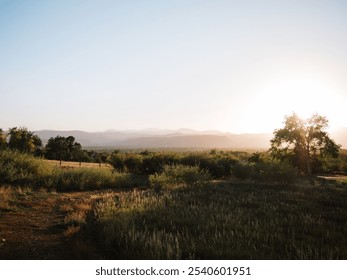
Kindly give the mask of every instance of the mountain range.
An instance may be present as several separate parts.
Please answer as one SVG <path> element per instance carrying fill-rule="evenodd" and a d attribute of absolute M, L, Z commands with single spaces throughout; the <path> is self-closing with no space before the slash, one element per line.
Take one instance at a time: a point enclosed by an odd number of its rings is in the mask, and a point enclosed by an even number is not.
<path fill-rule="evenodd" d="M 184 128 L 176 130 L 165 130 L 152 128 L 143 130 L 126 130 L 122 131 L 110 130 L 102 132 L 88 132 L 77 130 L 66 131 L 48 130 L 40 130 L 34 132 L 46 143 L 50 137 L 62 136 L 65 137 L 72 136 L 84 147 L 97 147 L 120 148 L 220 148 L 243 149 L 266 149 L 270 147 L 270 140 L 274 135 L 270 133 L 258 133 L 236 134 L 222 132 L 213 130 L 207 131 L 198 131 Z M 332 132 L 331 136 L 337 143 L 342 145 L 343 148 L 347 148 L 347 128 L 341 128 Z"/>

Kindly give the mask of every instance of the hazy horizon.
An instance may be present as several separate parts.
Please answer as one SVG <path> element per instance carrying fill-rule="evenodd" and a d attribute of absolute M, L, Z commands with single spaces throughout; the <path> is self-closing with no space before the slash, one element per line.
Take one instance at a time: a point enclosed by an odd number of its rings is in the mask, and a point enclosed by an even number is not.
<path fill-rule="evenodd" d="M 33 131 L 46 129 L 96 132 L 110 130 L 141 130 L 150 128 L 175 130 L 185 128 L 201 131 L 212 130 L 234 133 L 270 133 L 283 125 L 284 116 L 295 112 L 304 117 L 316 112 L 327 117 L 332 130 L 347 126 L 345 111 L 347 100 L 347 36 L 347 3 L 343 1 L 314 1 L 310 0 L 264 1 L 199 1 L 195 0 L 181 1 L 46 1 L 0 0 L 0 103 L 0 128 L 24 126 Z"/>

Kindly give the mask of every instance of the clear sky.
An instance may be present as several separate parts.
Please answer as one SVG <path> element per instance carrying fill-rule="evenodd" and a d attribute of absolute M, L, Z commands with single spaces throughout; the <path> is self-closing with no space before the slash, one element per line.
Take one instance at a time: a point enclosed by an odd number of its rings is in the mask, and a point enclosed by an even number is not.
<path fill-rule="evenodd" d="M 347 1 L 293 0 L 255 1 L 211 0 L 154 1 L 134 0 L 67 1 L 0 0 L 0 128 L 6 129 L 15 126 L 27 126 L 30 130 L 47 129 L 77 129 L 92 131 L 155 128 L 177 129 L 183 127 L 201 130 L 213 129 L 237 133 L 248 132 L 271 132 L 282 125 L 283 117 L 295 112 L 304 116 L 317 112 L 328 117 L 332 127 L 347 126 Z"/>

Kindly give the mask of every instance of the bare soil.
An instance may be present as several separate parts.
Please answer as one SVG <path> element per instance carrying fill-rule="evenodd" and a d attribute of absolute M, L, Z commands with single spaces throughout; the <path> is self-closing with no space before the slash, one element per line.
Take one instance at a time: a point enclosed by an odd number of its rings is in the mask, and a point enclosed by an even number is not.
<path fill-rule="evenodd" d="M 73 234 L 66 234 L 69 231 L 68 226 L 64 220 L 67 214 L 65 209 L 73 207 L 77 203 L 93 203 L 93 201 L 102 195 L 102 192 L 85 192 L 63 193 L 51 193 L 40 192 L 29 195 L 19 198 L 14 209 L 6 211 L 0 210 L 0 259 L 7 260 L 11 259 L 26 260 L 42 260 L 47 259 L 51 260 L 60 259 L 70 259 L 83 258 L 76 253 L 75 243 L 71 242 L 74 237 Z M 78 231 L 78 226 L 75 231 Z"/>

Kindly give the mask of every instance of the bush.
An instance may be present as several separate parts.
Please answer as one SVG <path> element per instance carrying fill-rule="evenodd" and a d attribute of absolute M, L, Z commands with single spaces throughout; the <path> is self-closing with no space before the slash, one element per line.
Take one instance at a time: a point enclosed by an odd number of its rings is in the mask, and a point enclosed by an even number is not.
<path fill-rule="evenodd" d="M 117 173 L 109 169 L 99 168 L 82 168 L 62 169 L 57 167 L 53 167 L 44 161 L 27 154 L 23 154 L 16 151 L 6 150 L 0 152 L 0 184 L 15 186 L 29 186 L 35 188 L 40 188 L 55 189 L 58 191 L 71 191 L 94 190 L 109 188 L 128 188 L 149 185 L 147 177 L 139 175 L 124 173 Z"/>
<path fill-rule="evenodd" d="M 259 162 L 254 165 L 254 171 L 252 177 L 255 180 L 261 182 L 274 182 L 288 184 L 295 182 L 297 178 L 298 172 L 296 168 L 290 164 L 286 162 L 274 161 L 270 161 L 266 162 Z"/>
<path fill-rule="evenodd" d="M 269 182 L 282 183 L 286 184 L 293 183 L 297 179 L 298 173 L 297 169 L 294 166 L 287 162 L 272 159 L 263 154 L 254 154 L 250 157 L 248 162 L 239 162 L 234 165 L 232 169 L 232 173 L 235 178 L 242 180 L 252 180 L 256 182 Z"/>
<path fill-rule="evenodd" d="M 148 186 L 149 184 L 148 177 L 146 176 L 139 175 L 127 173 L 116 173 L 115 175 L 114 173 L 115 181 L 115 186 L 118 188 L 130 188 Z"/>
<path fill-rule="evenodd" d="M 208 172 L 203 170 L 200 170 L 198 166 L 173 165 L 165 165 L 162 173 L 157 173 L 149 177 L 150 185 L 155 188 L 173 188 L 179 186 L 197 186 L 202 185 L 210 181 L 211 178 Z"/>
<path fill-rule="evenodd" d="M 26 185 L 34 187 L 42 187 L 46 178 L 51 174 L 52 168 L 41 159 L 36 158 L 28 154 L 24 154 L 17 151 L 5 150 L 0 152 L 0 183 L 5 184 L 18 186 L 22 186 Z"/>
<path fill-rule="evenodd" d="M 253 175 L 254 169 L 253 171 L 253 167 L 251 165 L 247 163 L 238 162 L 233 166 L 232 171 L 232 175 L 236 178 L 242 180 L 250 179 Z"/>

